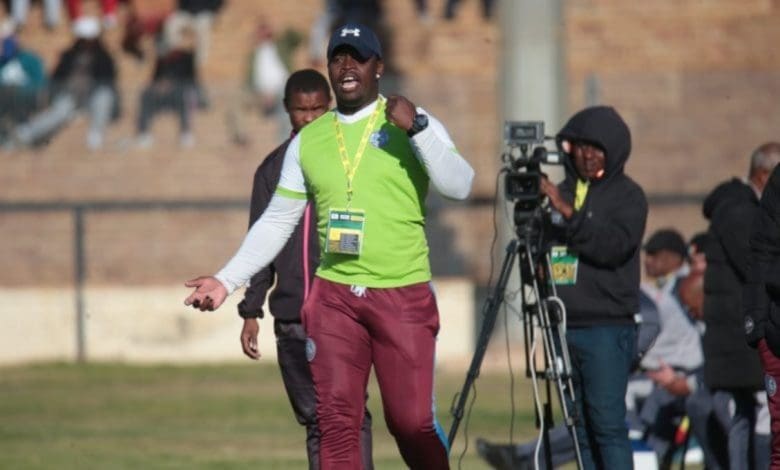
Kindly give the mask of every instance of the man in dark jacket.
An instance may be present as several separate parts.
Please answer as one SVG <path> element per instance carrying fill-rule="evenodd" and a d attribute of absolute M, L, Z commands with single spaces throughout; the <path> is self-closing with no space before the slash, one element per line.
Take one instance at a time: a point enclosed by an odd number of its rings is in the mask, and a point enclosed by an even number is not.
<path fill-rule="evenodd" d="M 302 325 L 300 312 L 305 297 L 309 292 L 314 273 L 319 263 L 319 247 L 314 207 L 307 207 L 301 221 L 280 253 L 270 265 L 256 274 L 238 307 L 239 314 L 244 320 L 241 338 L 242 349 L 249 358 L 257 360 L 260 356 L 257 344 L 259 329 L 257 318 L 263 318 L 263 306 L 269 289 L 276 283 L 268 298 L 271 313 L 274 317 L 274 330 L 277 341 L 277 358 L 286 390 L 298 422 L 307 428 L 307 453 L 311 469 L 318 469 L 320 432 L 316 420 L 316 397 L 306 354 L 306 334 Z M 330 88 L 324 76 L 311 68 L 293 73 L 287 80 L 284 97 L 284 105 L 290 119 L 294 134 L 307 124 L 326 112 L 330 101 Z M 265 210 L 278 184 L 286 150 L 292 136 L 267 156 L 255 173 L 251 200 L 249 226 L 253 224 Z M 367 408 L 361 431 L 361 452 L 363 468 L 373 469 L 371 453 L 371 416 Z"/>
<path fill-rule="evenodd" d="M 745 330 L 750 344 L 758 347 L 761 360 L 765 374 L 765 386 L 768 399 L 771 419 L 771 456 L 770 469 L 780 468 L 780 396 L 777 392 L 777 384 L 780 379 L 780 164 L 771 174 L 763 192 L 759 210 L 753 222 L 753 227 L 750 239 L 750 257 L 744 295 Z"/>
<path fill-rule="evenodd" d="M 704 322 L 706 326 L 703 342 L 705 359 L 704 376 L 708 388 L 714 391 L 724 391 L 730 394 L 736 406 L 729 431 L 729 457 L 731 468 L 751 468 L 749 448 L 755 448 L 755 455 L 765 457 L 768 452 L 768 438 L 754 442 L 754 426 L 759 404 L 755 393 L 763 389 L 763 375 L 758 353 L 746 344 L 743 337 L 744 319 L 742 308 L 742 290 L 746 279 L 749 250 L 750 227 L 759 206 L 759 199 L 771 171 L 780 161 L 780 143 L 767 143 L 755 150 L 751 158 L 749 174 L 746 182 L 735 178 L 718 185 L 704 201 L 703 214 L 710 222 L 708 232 L 712 239 L 706 254 L 707 264 L 704 281 Z"/>
<path fill-rule="evenodd" d="M 558 187 L 543 178 L 542 190 L 555 210 L 552 221 L 560 227 L 560 238 L 564 246 L 553 247 L 553 272 L 565 273 L 554 280 L 567 310 L 568 331 L 566 337 L 572 361 L 577 414 L 576 429 L 585 468 L 632 469 L 632 453 L 625 422 L 626 408 L 624 400 L 636 342 L 634 315 L 639 311 L 640 247 L 647 215 L 647 202 L 642 188 L 623 172 L 631 149 L 631 136 L 628 126 L 612 107 L 598 106 L 582 110 L 572 117 L 557 136 L 559 146 L 565 154 L 566 178 Z"/>
<path fill-rule="evenodd" d="M 197 100 L 198 90 L 201 85 L 195 64 L 193 32 L 191 28 L 185 28 L 178 37 L 179 44 L 159 44 L 152 78 L 140 95 L 137 120 L 138 146 L 144 148 L 149 148 L 153 141 L 149 128 L 153 117 L 162 111 L 167 110 L 175 112 L 179 119 L 179 142 L 182 147 L 190 147 L 195 144 L 191 128 L 191 116 Z"/>

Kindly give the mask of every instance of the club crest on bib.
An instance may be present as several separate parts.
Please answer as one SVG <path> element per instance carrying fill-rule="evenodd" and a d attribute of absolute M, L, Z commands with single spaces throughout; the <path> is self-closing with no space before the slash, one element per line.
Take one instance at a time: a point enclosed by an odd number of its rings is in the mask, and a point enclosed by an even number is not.
<path fill-rule="evenodd" d="M 371 134 L 369 141 L 375 147 L 380 148 L 384 147 L 388 144 L 389 140 L 389 135 L 387 131 L 381 129 Z"/>

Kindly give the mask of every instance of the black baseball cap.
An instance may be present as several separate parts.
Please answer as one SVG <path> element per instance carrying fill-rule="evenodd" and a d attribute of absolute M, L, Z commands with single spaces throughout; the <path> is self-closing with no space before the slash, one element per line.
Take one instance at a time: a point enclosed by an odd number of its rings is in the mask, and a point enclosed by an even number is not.
<path fill-rule="evenodd" d="M 327 59 L 331 59 L 334 51 L 341 46 L 349 46 L 355 49 L 362 58 L 368 59 L 374 56 L 381 59 L 382 57 L 381 46 L 375 33 L 369 27 L 359 23 L 348 23 L 336 29 L 331 36 L 327 50 Z"/>
<path fill-rule="evenodd" d="M 644 245 L 643 248 L 648 254 L 654 254 L 660 251 L 665 250 L 678 254 L 684 258 L 687 258 L 687 245 L 681 234 L 677 231 L 673 229 L 662 229 L 655 232 Z"/>

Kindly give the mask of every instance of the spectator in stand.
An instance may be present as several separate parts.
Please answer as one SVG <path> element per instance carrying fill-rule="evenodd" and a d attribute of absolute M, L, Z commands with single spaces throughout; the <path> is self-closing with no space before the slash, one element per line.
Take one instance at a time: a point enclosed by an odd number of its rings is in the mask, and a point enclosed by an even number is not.
<path fill-rule="evenodd" d="M 286 139 L 292 130 L 288 116 L 283 105 L 283 97 L 285 90 L 285 82 L 292 67 L 292 54 L 302 40 L 301 35 L 293 30 L 287 29 L 277 37 L 269 21 L 265 18 L 260 18 L 254 35 L 253 46 L 249 59 L 245 86 L 239 92 L 233 105 L 229 107 L 227 118 L 228 126 L 233 142 L 239 145 L 246 145 L 248 140 L 244 116 L 246 107 L 252 111 L 258 110 L 262 116 L 271 118 L 277 123 L 277 133 L 280 141 Z"/>
<path fill-rule="evenodd" d="M 763 372 L 758 352 L 748 346 L 744 340 L 744 320 L 742 308 L 742 291 L 746 281 L 749 252 L 750 226 L 759 209 L 759 200 L 772 170 L 780 161 L 780 142 L 763 144 L 752 153 L 747 181 L 732 179 L 717 186 L 704 202 L 703 212 L 710 222 L 708 230 L 712 240 L 707 250 L 707 268 L 704 279 L 704 320 L 706 327 L 703 343 L 705 358 L 705 382 L 711 390 L 727 392 L 734 399 L 735 409 L 729 431 L 729 457 L 731 468 L 765 468 L 769 449 L 768 429 L 758 436 L 754 432 L 756 420 L 761 408 L 766 406 L 762 391 L 764 387 Z"/>
<path fill-rule="evenodd" d="M 116 26 L 118 19 L 117 21 L 118 0 L 95 0 L 95 3 L 99 3 L 102 15 L 104 27 L 109 28 Z M 65 0 L 67 11 L 71 21 L 74 21 L 81 17 L 85 14 L 83 7 L 83 0 Z"/>
<path fill-rule="evenodd" d="M 152 79 L 150 83 L 141 93 L 137 122 L 138 146 L 142 148 L 150 148 L 153 142 L 149 129 L 151 121 L 155 115 L 162 111 L 167 110 L 175 112 L 179 119 L 179 142 L 182 147 L 190 147 L 195 143 L 191 128 L 191 115 L 197 103 L 197 89 L 199 85 L 194 53 L 194 35 L 191 28 L 185 26 L 184 31 L 176 36 L 179 43 L 170 45 L 162 44 L 155 65 Z"/>
<path fill-rule="evenodd" d="M 41 0 L 41 4 L 43 11 L 44 26 L 49 29 L 54 29 L 59 25 L 61 17 L 61 0 Z M 30 0 L 7 0 L 6 4 L 9 14 L 18 27 L 23 27 L 26 23 L 30 8 Z"/>
<path fill-rule="evenodd" d="M 106 129 L 109 123 L 119 116 L 119 97 L 116 87 L 117 72 L 113 59 L 101 40 L 101 23 L 96 17 L 84 16 L 73 22 L 74 42 L 61 55 L 52 75 L 52 98 L 50 106 L 32 118 L 28 123 L 18 126 L 14 132 L 15 141 L 21 145 L 35 145 L 45 142 L 82 110 L 88 114 L 90 123 L 86 139 L 87 148 L 95 150 L 102 146 Z"/>
<path fill-rule="evenodd" d="M 428 0 L 414 0 L 415 7 L 416 13 L 417 11 L 418 18 L 422 23 L 426 24 L 430 22 L 430 17 L 428 11 Z"/>
<path fill-rule="evenodd" d="M 166 20 L 176 6 L 174 0 L 129 0 L 126 9 L 124 29 L 121 41 L 122 50 L 140 61 L 144 59 L 145 53 L 142 41 L 147 37 L 158 39 L 162 32 Z"/>
<path fill-rule="evenodd" d="M 444 18 L 448 20 L 453 20 L 456 15 L 456 10 L 461 0 L 447 0 L 445 6 L 444 14 Z M 491 18 L 493 14 L 494 0 L 481 0 L 482 6 L 482 12 L 483 16 L 486 20 Z"/>
<path fill-rule="evenodd" d="M 195 53 L 196 63 L 199 67 L 207 58 L 210 45 L 210 36 L 215 16 L 224 4 L 224 0 L 178 0 L 176 8 L 165 24 L 165 33 L 170 43 L 179 43 L 175 35 L 182 31 L 184 25 L 189 25 L 195 32 Z"/>
<path fill-rule="evenodd" d="M 780 332 L 777 327 L 780 323 L 780 164 L 774 168 L 764 187 L 759 209 L 753 222 L 753 227 L 750 236 L 750 255 L 748 267 L 748 276 L 744 291 L 745 333 L 750 344 L 758 348 L 765 375 L 765 386 L 771 420 L 771 454 L 770 469 L 775 470 L 780 468 L 780 396 L 777 392 L 777 384 L 780 379 Z"/>
<path fill-rule="evenodd" d="M 45 98 L 47 83 L 47 78 L 43 62 L 38 55 L 21 47 L 14 33 L 14 25 L 12 21 L 8 20 L 0 24 L 0 101 L 0 145 L 7 145 L 11 133 L 15 127 L 27 121 L 34 112 L 39 109 Z"/>

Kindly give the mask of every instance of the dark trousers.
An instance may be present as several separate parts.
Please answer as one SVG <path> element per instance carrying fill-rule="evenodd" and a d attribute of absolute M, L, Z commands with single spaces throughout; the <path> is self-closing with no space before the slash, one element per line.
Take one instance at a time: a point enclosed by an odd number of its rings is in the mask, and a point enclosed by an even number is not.
<path fill-rule="evenodd" d="M 306 357 L 306 335 L 302 325 L 296 322 L 290 323 L 275 321 L 274 326 L 275 335 L 277 340 L 277 357 L 284 385 L 297 421 L 306 428 L 306 444 L 310 470 L 319 470 L 320 432 L 316 417 L 316 397 L 312 377 Z M 373 469 L 372 455 L 371 415 L 366 407 L 360 433 L 360 450 L 363 467 L 368 470 Z"/>
<path fill-rule="evenodd" d="M 577 414 L 576 429 L 585 470 L 606 469 L 633 469 L 632 449 L 628 437 L 625 398 L 628 379 L 636 343 L 636 329 L 634 325 L 616 326 L 599 326 L 579 328 L 569 328 L 566 335 L 572 364 L 572 378 L 576 401 L 575 405 Z"/>
<path fill-rule="evenodd" d="M 195 98 L 194 100 L 195 93 L 192 87 L 184 85 L 176 85 L 171 88 L 159 89 L 155 86 L 151 86 L 145 89 L 142 94 L 140 100 L 140 109 L 137 122 L 137 129 L 139 133 L 144 133 L 148 131 L 151 121 L 156 114 L 169 109 L 178 115 L 180 132 L 185 133 L 190 131 L 191 112 L 194 107 Z"/>
<path fill-rule="evenodd" d="M 704 454 L 705 467 L 709 470 L 729 469 L 728 440 L 727 434 L 731 419 L 729 409 L 730 394 L 723 391 L 711 391 L 700 378 L 696 390 L 686 397 L 686 412 L 690 419 L 691 431 L 698 442 Z"/>

